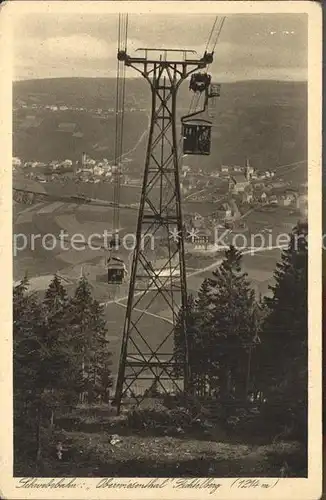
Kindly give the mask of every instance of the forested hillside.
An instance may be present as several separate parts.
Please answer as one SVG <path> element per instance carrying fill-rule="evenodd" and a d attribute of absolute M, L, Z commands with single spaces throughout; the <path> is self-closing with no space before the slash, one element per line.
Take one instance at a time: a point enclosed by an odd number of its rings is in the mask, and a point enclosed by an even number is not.
<path fill-rule="evenodd" d="M 79 159 L 82 151 L 86 151 L 95 158 L 113 158 L 115 126 L 114 108 L 115 104 L 115 79 L 81 78 L 35 80 L 15 82 L 13 89 L 14 106 L 13 127 L 13 139 L 14 155 L 27 160 L 49 161 L 53 159 Z M 250 158 L 252 164 L 258 169 L 277 168 L 278 165 L 306 159 L 307 155 L 307 86 L 304 82 L 248 81 L 222 84 L 221 96 L 212 112 L 214 124 L 213 130 L 212 153 L 210 157 L 191 158 L 192 165 L 213 169 L 221 163 L 234 163 L 243 164 L 246 158 Z M 124 152 L 133 149 L 148 125 L 150 95 L 147 83 L 140 79 L 128 79 L 126 86 L 126 110 L 124 132 Z M 180 90 L 178 105 L 178 119 L 188 111 L 192 97 L 185 82 Z M 137 148 L 129 154 L 137 166 L 142 167 L 146 145 L 146 134 Z M 72 131 L 61 132 L 59 128 L 60 123 L 75 123 Z M 47 105 L 68 106 L 67 110 L 50 111 L 43 107 Z M 103 110 L 102 116 L 92 111 L 99 108 Z M 73 107 L 85 110 L 72 110 Z"/>

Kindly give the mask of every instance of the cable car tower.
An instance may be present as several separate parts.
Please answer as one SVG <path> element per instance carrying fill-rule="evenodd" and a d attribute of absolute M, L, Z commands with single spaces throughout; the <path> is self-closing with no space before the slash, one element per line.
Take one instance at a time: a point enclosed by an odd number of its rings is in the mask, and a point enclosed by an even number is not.
<path fill-rule="evenodd" d="M 130 276 L 130 286 L 125 318 L 115 398 L 118 411 L 125 398 L 138 404 L 144 399 L 144 392 L 149 391 L 155 382 L 161 392 L 190 391 L 190 377 L 186 352 L 183 365 L 178 367 L 184 373 L 181 377 L 176 375 L 176 361 L 174 357 L 174 334 L 179 311 L 185 310 L 187 302 L 187 294 L 184 243 L 185 230 L 182 217 L 179 172 L 179 133 L 176 122 L 177 100 L 177 92 L 181 84 L 190 74 L 203 69 L 213 61 L 213 53 L 205 52 L 202 58 L 196 58 L 193 50 L 140 48 L 137 52 L 142 53 L 137 57 L 130 57 L 125 50 L 118 50 L 118 60 L 140 73 L 148 83 L 151 91 L 151 119 L 136 233 L 136 240 Z M 184 313 L 181 318 L 182 327 L 185 337 L 185 351 L 187 351 L 186 319 Z"/>

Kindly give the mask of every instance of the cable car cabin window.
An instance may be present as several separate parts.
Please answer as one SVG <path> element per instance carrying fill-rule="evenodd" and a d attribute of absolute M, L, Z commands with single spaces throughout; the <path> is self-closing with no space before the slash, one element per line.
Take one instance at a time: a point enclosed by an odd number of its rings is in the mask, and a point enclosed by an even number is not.
<path fill-rule="evenodd" d="M 210 155 L 211 135 L 211 125 L 185 124 L 183 126 L 183 154 Z"/>

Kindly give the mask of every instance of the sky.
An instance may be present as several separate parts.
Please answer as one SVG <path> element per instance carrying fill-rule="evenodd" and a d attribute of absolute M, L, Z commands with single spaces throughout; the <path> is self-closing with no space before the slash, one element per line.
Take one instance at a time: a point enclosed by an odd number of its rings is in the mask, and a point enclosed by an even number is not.
<path fill-rule="evenodd" d="M 117 27 L 117 14 L 83 14 L 35 13 L 22 15 L 14 21 L 14 80 L 62 77 L 116 77 Z M 227 16 L 215 50 L 214 62 L 209 69 L 217 81 L 235 81 L 252 79 L 307 80 L 307 16 L 303 14 L 241 14 Z M 137 47 L 186 48 L 196 50 L 200 57 L 203 53 L 215 18 L 214 14 L 205 15 L 191 14 L 186 15 L 129 14 L 127 51 L 132 56 Z M 132 70 L 128 70 L 127 77 L 137 76 Z"/>

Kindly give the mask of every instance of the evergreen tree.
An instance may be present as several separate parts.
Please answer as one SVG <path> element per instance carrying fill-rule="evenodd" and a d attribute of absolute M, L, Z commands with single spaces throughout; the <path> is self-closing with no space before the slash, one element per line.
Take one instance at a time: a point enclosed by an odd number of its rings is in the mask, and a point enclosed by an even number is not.
<path fill-rule="evenodd" d="M 198 295 L 195 304 L 196 345 L 194 347 L 194 355 L 196 367 L 197 381 L 199 393 L 202 395 L 206 395 L 207 389 L 210 393 L 212 389 L 216 387 L 216 365 L 214 357 L 212 357 L 211 344 L 211 326 L 213 305 L 212 301 L 210 279 L 206 278 L 203 282 L 198 292 Z"/>
<path fill-rule="evenodd" d="M 225 259 L 214 273 L 212 278 L 208 278 L 203 281 L 196 300 L 189 296 L 187 311 L 189 363 L 194 384 L 198 394 L 204 395 L 216 391 L 219 387 L 221 398 L 229 398 L 234 386 L 240 398 L 245 397 L 248 381 L 248 364 L 250 360 L 253 340 L 257 327 L 255 312 L 256 302 L 246 274 L 241 271 L 241 253 L 231 246 L 225 254 Z M 175 334 L 175 348 L 180 360 L 183 354 L 183 336 L 178 322 Z"/>
<path fill-rule="evenodd" d="M 26 277 L 21 283 L 14 287 L 13 294 L 13 339 L 14 383 L 14 389 L 25 394 L 31 400 L 38 397 L 41 382 L 40 378 L 39 369 L 40 363 L 46 355 L 46 349 L 42 342 L 42 333 L 45 324 L 45 320 L 41 306 L 35 294 L 28 293 L 28 288 L 29 284 Z"/>
<path fill-rule="evenodd" d="M 248 352 L 255 334 L 256 324 L 254 320 L 255 297 L 245 273 L 241 270 L 241 253 L 232 246 L 225 253 L 225 258 L 217 270 L 213 273 L 213 277 L 209 282 L 210 287 L 211 315 L 209 322 L 210 331 L 207 337 L 207 352 L 209 352 L 209 365 L 218 372 L 221 398 L 225 399 L 229 397 L 234 390 L 237 397 L 245 397 L 245 384 L 248 361 Z"/>
<path fill-rule="evenodd" d="M 93 300 L 91 311 L 92 315 L 91 320 L 91 328 L 96 346 L 96 350 L 94 358 L 88 372 L 90 380 L 93 380 L 93 399 L 99 396 L 103 402 L 108 403 L 110 392 L 112 386 L 111 365 L 111 355 L 109 343 L 107 339 L 107 330 L 103 307 L 95 300 Z"/>
<path fill-rule="evenodd" d="M 42 307 L 35 294 L 28 293 L 28 281 L 26 277 L 13 289 L 13 372 L 14 406 L 15 446 L 15 452 L 21 449 L 30 448 L 31 442 L 35 444 L 35 457 L 40 458 L 41 451 L 40 432 L 42 421 L 43 405 L 42 400 L 44 383 L 42 379 L 42 370 L 44 361 L 48 355 L 48 348 L 43 342 L 43 334 L 45 327 L 45 318 Z"/>
<path fill-rule="evenodd" d="M 178 313 L 176 324 L 174 331 L 174 358 L 177 364 L 175 371 L 176 375 L 182 377 L 184 372 L 182 367 L 185 362 L 185 356 L 186 350 L 185 341 L 187 341 L 187 345 L 189 369 L 193 375 L 196 371 L 193 362 L 195 356 L 193 352 L 194 347 L 195 327 L 195 301 L 193 295 L 188 295 L 186 308 L 181 307 Z M 186 325 L 186 333 L 184 330 L 184 325 Z"/>
<path fill-rule="evenodd" d="M 67 325 L 71 313 L 70 301 L 66 291 L 57 275 L 55 275 L 46 292 L 43 302 L 44 313 L 46 318 L 46 327 L 43 340 L 48 349 L 49 355 L 43 364 L 44 368 L 43 378 L 44 382 L 44 387 L 48 406 L 52 409 L 51 418 L 53 422 L 53 410 L 59 405 L 65 405 L 72 406 L 76 401 L 76 395 L 81 384 L 81 378 L 80 365 L 76 360 L 71 332 Z"/>
<path fill-rule="evenodd" d="M 106 338 L 106 327 L 103 310 L 99 303 L 93 299 L 90 286 L 86 278 L 82 277 L 79 282 L 73 298 L 71 302 L 71 314 L 69 320 L 72 332 L 72 339 L 76 355 L 76 359 L 78 359 L 82 370 L 84 383 L 82 399 L 87 395 L 88 402 L 93 402 L 98 394 L 107 399 L 108 395 L 108 391 L 111 385 L 110 360 L 109 344 Z"/>
<path fill-rule="evenodd" d="M 182 366 L 185 361 L 185 340 L 187 341 L 188 363 L 189 374 L 193 390 L 198 394 L 202 394 L 206 392 L 206 381 L 209 374 L 204 339 L 207 328 L 205 320 L 206 318 L 206 309 L 201 310 L 198 306 L 198 301 L 203 308 L 204 306 L 204 300 L 203 295 L 205 292 L 206 281 L 200 291 L 200 299 L 195 300 L 194 295 L 189 295 L 187 303 L 186 313 L 186 336 L 182 326 L 183 324 L 181 318 L 183 311 L 180 309 L 175 330 L 174 346 L 175 352 L 175 358 L 179 365 L 177 371 L 178 376 L 183 376 L 183 370 Z"/>
<path fill-rule="evenodd" d="M 300 408 L 304 413 L 307 406 L 308 331 L 308 246 L 307 242 L 308 228 L 307 223 L 301 221 L 293 230 L 288 248 L 282 252 L 281 260 L 277 265 L 274 275 L 275 285 L 271 287 L 272 297 L 265 300 L 268 313 L 263 326 L 261 355 L 262 359 L 262 382 L 271 399 L 280 401 L 284 404 L 288 401 L 288 406 Z"/>

